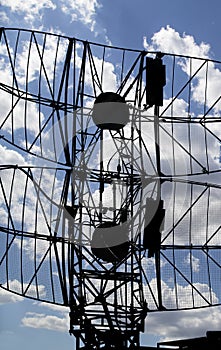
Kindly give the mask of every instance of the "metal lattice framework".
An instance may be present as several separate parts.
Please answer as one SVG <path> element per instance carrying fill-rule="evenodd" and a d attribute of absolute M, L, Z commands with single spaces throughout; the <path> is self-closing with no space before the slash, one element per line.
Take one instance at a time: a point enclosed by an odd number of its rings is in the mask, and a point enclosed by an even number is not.
<path fill-rule="evenodd" d="M 139 346 L 139 333 L 143 330 L 147 312 L 188 309 L 221 304 L 220 195 L 220 99 L 220 62 L 208 59 L 108 47 L 59 35 L 27 30 L 1 28 L 0 33 L 0 107 L 0 142 L 2 163 L 0 167 L 0 210 L 1 214 L 0 233 L 0 282 L 2 288 L 26 297 L 70 307 L 70 332 L 76 336 L 78 349 L 83 345 L 93 350 L 104 346 L 119 347 Z M 129 115 L 128 123 L 122 128 L 102 128 L 94 123 L 93 112 L 98 96 L 111 91 L 125 100 Z M 148 79 L 154 79 L 148 73 L 149 62 L 163 62 L 167 73 L 163 104 L 152 101 L 148 91 L 164 84 L 158 76 L 152 87 Z M 111 248 L 102 237 L 105 229 L 118 240 L 119 249 Z"/>

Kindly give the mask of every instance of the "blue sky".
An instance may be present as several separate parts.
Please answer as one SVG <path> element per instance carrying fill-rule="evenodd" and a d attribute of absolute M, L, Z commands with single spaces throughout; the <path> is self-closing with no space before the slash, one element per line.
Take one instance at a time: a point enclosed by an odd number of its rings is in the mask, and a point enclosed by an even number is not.
<path fill-rule="evenodd" d="M 90 41 L 128 48 L 143 49 L 160 47 L 169 52 L 196 56 L 207 55 L 213 59 L 221 60 L 220 27 L 220 15 L 221 5 L 219 0 L 209 2 L 205 0 L 198 1 L 188 0 L 183 1 L 171 0 L 157 0 L 153 1 L 143 0 L 132 1 L 128 0 L 25 0 L 1 0 L 0 11 L 0 19 L 1 27 L 12 27 L 42 30 L 58 33 Z M 21 298 L 4 292 L 0 290 L 0 342 L 2 349 L 7 350 L 17 349 L 27 350 L 31 348 L 35 350 L 49 348 L 47 349 L 59 350 L 63 347 L 70 349 L 74 348 L 74 339 L 68 335 L 68 310 L 52 307 Z M 148 316 L 146 325 L 147 329 L 142 341 L 154 346 L 158 340 L 165 338 L 203 336 L 210 325 L 210 329 L 217 329 L 221 323 L 221 313 L 217 307 L 210 310 L 204 310 L 173 313 L 169 315 L 152 315 Z"/>

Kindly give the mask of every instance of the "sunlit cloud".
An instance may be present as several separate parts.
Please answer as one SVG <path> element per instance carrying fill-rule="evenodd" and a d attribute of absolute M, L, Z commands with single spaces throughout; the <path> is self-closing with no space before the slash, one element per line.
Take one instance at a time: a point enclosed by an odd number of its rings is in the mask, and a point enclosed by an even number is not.
<path fill-rule="evenodd" d="M 11 303 L 13 303 L 20 302 L 24 300 L 24 298 L 20 296 L 10 292 L 4 289 L 0 288 L 0 305 Z"/>
<path fill-rule="evenodd" d="M 62 0 L 61 3 L 62 4 L 61 9 L 66 15 L 70 15 L 72 21 L 79 21 L 89 27 L 92 32 L 93 30 L 96 22 L 95 18 L 96 14 L 96 10 L 101 7 L 101 5 L 98 0 L 78 0 L 74 1 L 70 0 Z"/>
<path fill-rule="evenodd" d="M 193 36 L 185 34 L 186 33 L 181 34 L 173 28 L 168 25 L 168 26 L 162 28 L 151 37 L 150 44 L 147 40 L 147 37 L 144 37 L 143 45 L 146 50 L 150 51 L 158 49 L 158 50 L 172 54 L 189 55 L 187 56 L 201 57 L 208 58 L 209 56 L 210 45 L 203 42 L 199 45 L 195 42 L 195 38 Z"/>
<path fill-rule="evenodd" d="M 40 328 L 62 332 L 67 332 L 69 328 L 69 309 L 66 307 L 57 305 L 38 302 L 36 302 L 32 305 L 38 306 L 38 310 L 41 308 L 40 312 L 27 312 L 20 322 L 23 327 L 36 328 Z"/>
<path fill-rule="evenodd" d="M 146 332 L 150 334 L 156 335 L 160 337 L 160 341 L 166 341 L 179 339 L 200 337 L 205 336 L 208 330 L 220 330 L 221 316 L 220 307 L 213 308 L 200 310 L 177 311 L 175 312 L 163 312 L 151 314 L 148 315 L 146 321 Z"/>
<path fill-rule="evenodd" d="M 42 18 L 42 11 L 45 9 L 49 9 L 53 10 L 57 7 L 56 6 L 54 2 L 50 0 L 40 0 L 42 1 L 34 0 L 25 1 L 19 0 L 2 0 L 1 3 L 2 6 L 9 7 L 11 12 L 15 13 L 19 15 L 23 15 L 24 17 L 25 22 L 32 23 L 37 19 L 38 20 Z"/>
<path fill-rule="evenodd" d="M 37 313 L 28 312 L 25 316 L 21 321 L 22 326 L 34 328 L 41 328 L 49 330 L 51 330 L 59 332 L 68 332 L 69 326 L 69 317 L 68 312 L 65 317 L 60 317 L 52 315 L 41 314 Z"/>
<path fill-rule="evenodd" d="M 9 18 L 6 13 L 7 12 L 1 11 L 0 12 L 0 19 L 2 22 L 9 23 Z"/>

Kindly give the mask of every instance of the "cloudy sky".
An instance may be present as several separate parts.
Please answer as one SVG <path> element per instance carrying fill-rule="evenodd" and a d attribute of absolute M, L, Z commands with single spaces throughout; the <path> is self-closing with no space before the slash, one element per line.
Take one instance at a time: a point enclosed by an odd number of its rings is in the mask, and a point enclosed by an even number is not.
<path fill-rule="evenodd" d="M 14 27 L 40 30 L 63 34 L 85 40 L 117 46 L 142 50 L 154 49 L 179 54 L 208 57 L 212 59 L 221 60 L 220 29 L 220 15 L 221 5 L 219 0 L 210 1 L 204 0 L 199 1 L 187 0 L 183 1 L 171 0 L 166 1 L 160 0 L 151 1 L 143 0 L 49 0 L 0 0 L 0 15 L 1 27 Z M 59 350 L 64 347 L 71 350 L 74 346 L 74 339 L 68 335 L 69 324 L 68 311 L 62 308 L 26 300 L 12 294 L 6 293 L 0 289 L 0 344 L 4 350 L 20 349 L 27 350 L 31 348 L 35 350 L 48 348 L 49 349 Z M 169 314 L 152 314 L 147 317 L 146 330 L 143 340 L 146 344 L 155 345 L 158 340 L 188 337 L 203 336 L 208 329 L 219 329 L 221 322 L 221 314 L 219 308 L 213 308 L 209 310 L 189 311 Z"/>

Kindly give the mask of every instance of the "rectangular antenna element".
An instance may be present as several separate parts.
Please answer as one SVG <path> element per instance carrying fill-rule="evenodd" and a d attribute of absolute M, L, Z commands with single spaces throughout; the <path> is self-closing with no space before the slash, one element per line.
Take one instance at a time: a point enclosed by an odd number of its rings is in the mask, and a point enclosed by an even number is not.
<path fill-rule="evenodd" d="M 162 64 L 162 59 L 157 57 L 155 59 L 147 57 L 146 60 L 146 105 L 149 106 L 163 106 L 163 87 L 165 86 L 166 82 L 166 72 L 165 65 Z"/>

